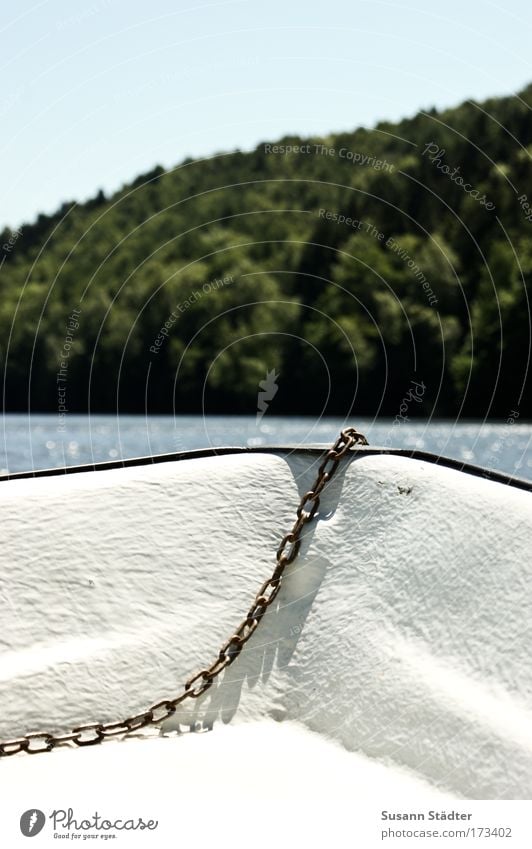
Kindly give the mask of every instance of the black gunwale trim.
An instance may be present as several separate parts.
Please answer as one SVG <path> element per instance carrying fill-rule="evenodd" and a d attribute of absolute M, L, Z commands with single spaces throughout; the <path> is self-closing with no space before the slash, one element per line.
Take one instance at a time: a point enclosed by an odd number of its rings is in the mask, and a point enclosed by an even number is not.
<path fill-rule="evenodd" d="M 308 454 L 319 456 L 327 449 L 327 445 L 304 445 L 300 446 L 273 445 L 265 446 L 244 447 L 240 446 L 231 447 L 205 448 L 176 453 L 172 453 L 109 461 L 98 463 L 13 473 L 0 476 L 0 483 L 5 481 L 56 476 L 62 475 L 103 471 L 208 457 L 238 454 L 271 453 L 280 454 Z M 443 456 L 420 450 L 369 446 L 358 446 L 351 450 L 355 458 L 367 455 L 391 455 L 407 457 L 445 467 L 527 491 L 532 493 L 532 482 L 511 476 L 501 472 L 462 462 Z"/>

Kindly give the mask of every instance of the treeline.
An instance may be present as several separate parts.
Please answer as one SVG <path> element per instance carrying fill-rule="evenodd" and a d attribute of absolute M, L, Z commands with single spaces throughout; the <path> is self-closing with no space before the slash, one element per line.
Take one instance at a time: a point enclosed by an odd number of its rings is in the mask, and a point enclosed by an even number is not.
<path fill-rule="evenodd" d="M 531 402 L 527 387 L 530 346 L 530 294 L 532 269 L 532 85 L 518 96 L 465 104 L 444 112 L 430 111 L 404 121 L 322 138 L 288 138 L 261 144 L 253 152 L 221 154 L 202 161 L 187 160 L 167 173 L 159 166 L 108 198 L 101 191 L 87 204 L 65 203 L 56 214 L 0 234 L 0 350 L 6 410 L 164 412 L 256 412 L 260 381 L 276 379 L 269 408 L 274 413 L 318 413 L 395 415 L 412 379 L 426 387 L 407 415 L 456 415 L 530 418 Z"/>

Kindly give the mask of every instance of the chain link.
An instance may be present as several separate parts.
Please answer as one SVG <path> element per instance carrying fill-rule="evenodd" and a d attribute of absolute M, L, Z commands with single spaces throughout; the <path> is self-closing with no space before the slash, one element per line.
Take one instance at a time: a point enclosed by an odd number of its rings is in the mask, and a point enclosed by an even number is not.
<path fill-rule="evenodd" d="M 106 723 L 102 722 L 80 725 L 65 733 L 37 732 L 27 733 L 17 738 L 0 741 L 0 758 L 24 752 L 31 754 L 50 751 L 55 747 L 69 743 L 79 746 L 93 745 L 115 736 L 124 736 L 147 726 L 162 722 L 174 714 L 178 706 L 187 699 L 197 699 L 211 687 L 220 673 L 235 661 L 259 625 L 268 608 L 275 600 L 280 590 L 285 569 L 298 555 L 301 544 L 301 533 L 305 525 L 312 521 L 319 508 L 321 492 L 334 475 L 341 461 L 354 445 L 368 445 L 366 438 L 354 428 L 350 427 L 341 431 L 340 435 L 324 456 L 313 487 L 302 496 L 296 512 L 297 519 L 290 531 L 283 536 L 276 554 L 276 565 L 271 576 L 260 587 L 245 617 L 232 635 L 222 646 L 217 657 L 211 665 L 202 669 L 187 680 L 181 693 L 176 697 L 160 701 L 148 708 L 145 712 L 116 721 Z"/>

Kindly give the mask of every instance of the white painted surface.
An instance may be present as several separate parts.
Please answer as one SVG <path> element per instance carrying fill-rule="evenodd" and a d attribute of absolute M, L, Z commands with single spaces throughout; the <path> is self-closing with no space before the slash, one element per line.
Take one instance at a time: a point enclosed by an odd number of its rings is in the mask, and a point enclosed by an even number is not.
<path fill-rule="evenodd" d="M 178 716 L 181 722 L 220 723 L 263 719 L 294 720 L 366 758 L 377 759 L 394 771 L 405 769 L 444 791 L 469 798 L 527 799 L 532 791 L 532 668 L 530 657 L 532 495 L 481 479 L 400 457 L 370 456 L 349 462 L 324 493 L 320 520 L 309 527 L 300 559 L 292 566 L 276 605 L 219 686 Z M 179 691 L 182 680 L 214 657 L 271 568 L 278 539 L 292 523 L 296 503 L 316 475 L 316 458 L 299 454 L 280 456 L 254 454 L 201 459 L 103 472 L 0 483 L 2 653 L 0 657 L 1 736 L 13 736 L 28 729 L 67 728 L 79 722 L 115 719 Z M 93 750 L 90 757 L 103 757 L 152 742 L 112 744 Z M 34 769 L 22 764 L 37 760 L 22 756 L 5 762 L 6 773 Z M 81 765 L 83 754 L 77 751 L 41 756 L 51 764 L 64 757 Z"/>
<path fill-rule="evenodd" d="M 463 805 L 400 768 L 389 768 L 359 754 L 352 753 L 295 723 L 264 721 L 219 725 L 213 733 L 184 735 L 179 738 L 135 740 L 76 751 L 61 749 L 49 757 L 13 758 L 6 770 L 10 780 L 3 785 L 0 804 L 2 844 L 12 849 L 29 844 L 18 828 L 20 812 L 35 804 L 48 816 L 54 810 L 71 810 L 78 822 L 97 811 L 102 819 L 133 818 L 153 819 L 159 823 L 155 831 L 119 833 L 120 845 L 148 846 L 157 849 L 189 845 L 202 849 L 251 846 L 255 849 L 298 847 L 317 849 L 338 845 L 373 847 L 381 846 L 381 830 L 390 824 L 381 822 L 381 810 L 453 810 Z M 50 821 L 38 838 L 38 846 L 58 846 Z M 60 824 L 56 834 L 67 834 Z"/>

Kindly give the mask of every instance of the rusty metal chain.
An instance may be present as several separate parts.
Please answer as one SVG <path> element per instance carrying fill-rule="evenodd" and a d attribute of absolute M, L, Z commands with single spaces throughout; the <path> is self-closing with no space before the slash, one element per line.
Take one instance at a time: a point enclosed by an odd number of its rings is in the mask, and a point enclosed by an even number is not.
<path fill-rule="evenodd" d="M 0 756 L 8 756 L 23 752 L 33 754 L 50 751 L 55 747 L 69 743 L 81 746 L 96 744 L 108 738 L 126 735 L 150 725 L 158 724 L 174 714 L 179 704 L 190 698 L 197 699 L 209 689 L 221 672 L 233 663 L 258 627 L 267 610 L 279 593 L 285 568 L 295 560 L 300 550 L 302 530 L 306 524 L 313 520 L 320 504 L 320 497 L 324 488 L 334 475 L 342 459 L 355 444 L 368 445 L 366 438 L 354 428 L 350 427 L 341 431 L 340 435 L 324 456 L 313 487 L 302 496 L 296 514 L 297 518 L 292 528 L 282 539 L 276 554 L 276 565 L 270 577 L 262 584 L 245 617 L 232 635 L 222 646 L 215 661 L 189 678 L 184 685 L 183 691 L 176 697 L 162 700 L 152 705 L 145 712 L 114 722 L 101 722 L 77 726 L 67 733 L 32 732 L 13 739 L 0 741 Z"/>

